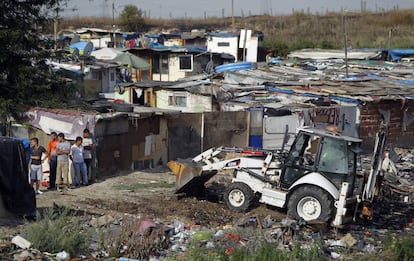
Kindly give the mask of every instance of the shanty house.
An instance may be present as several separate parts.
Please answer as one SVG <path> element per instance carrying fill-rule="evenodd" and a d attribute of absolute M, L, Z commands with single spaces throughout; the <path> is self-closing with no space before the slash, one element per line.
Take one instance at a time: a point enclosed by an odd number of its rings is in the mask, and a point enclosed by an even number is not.
<path fill-rule="evenodd" d="M 235 61 L 238 61 L 240 58 L 238 54 L 239 45 L 238 40 L 239 42 L 239 37 L 237 34 L 221 33 L 209 33 L 207 37 L 207 50 L 211 52 L 220 53 L 226 53 L 231 55 L 235 57 Z"/>
<path fill-rule="evenodd" d="M 211 72 L 214 68 L 214 66 L 234 61 L 234 57 L 227 54 L 215 53 L 207 53 L 204 48 L 196 47 L 167 47 L 150 48 L 137 48 L 135 47 L 128 50 L 130 52 L 150 62 L 152 68 L 147 72 L 142 72 L 141 80 L 165 81 L 170 82 L 207 72 Z"/>
<path fill-rule="evenodd" d="M 151 107 L 161 109 L 193 113 L 211 112 L 215 110 L 215 106 L 214 89 L 207 79 L 203 81 L 193 81 L 171 82 L 148 81 L 133 83 L 126 83 L 116 84 L 115 99 L 119 99 L 131 104 Z"/>
<path fill-rule="evenodd" d="M 55 71 L 60 71 L 68 74 L 71 79 L 83 83 L 77 85 L 81 87 L 79 90 L 83 97 L 97 97 L 101 93 L 113 93 L 113 89 L 117 81 L 117 68 L 120 66 L 116 63 L 103 61 L 98 61 L 85 59 L 85 60 L 72 63 L 67 62 L 65 63 L 61 63 L 50 61 L 49 63 Z"/>
<path fill-rule="evenodd" d="M 278 66 L 262 69 L 226 72 L 224 82 L 220 89 L 227 90 L 234 98 L 232 102 L 239 102 L 238 108 L 243 103 L 248 107 L 256 106 L 279 108 L 286 108 L 298 115 L 300 126 L 310 126 L 323 128 L 329 125 L 337 125 L 343 134 L 363 139 L 363 145 L 372 146 L 377 132 L 383 123 L 388 128 L 388 143 L 397 146 L 407 146 L 414 144 L 414 108 L 413 99 L 414 95 L 411 68 L 395 68 L 381 69 L 384 65 L 373 66 L 372 61 L 369 67 L 365 65 L 352 65 L 353 72 L 348 77 L 344 77 L 343 72 L 333 63 L 323 71 L 318 70 L 308 64 L 296 67 Z M 262 119 L 265 114 L 261 113 L 253 118 L 261 119 L 257 126 L 257 133 L 250 133 L 262 137 L 263 147 L 266 147 L 265 136 L 269 126 L 276 126 L 271 124 L 268 119 Z M 281 134 L 284 126 L 278 126 L 277 131 Z M 231 108 L 231 106 L 221 104 L 221 108 Z M 286 124 L 276 118 L 274 122 Z M 273 127 L 268 130 L 274 132 Z M 259 128 L 264 125 L 264 129 Z"/>
<path fill-rule="evenodd" d="M 101 61 L 94 61 L 93 64 L 88 65 L 85 69 L 85 75 L 83 79 L 84 85 L 85 90 L 84 91 L 86 97 L 98 97 L 99 93 L 112 93 L 115 85 L 117 81 L 117 68 L 120 66 L 116 63 Z"/>
<path fill-rule="evenodd" d="M 173 82 L 148 81 L 138 81 L 140 82 L 124 83 L 118 83 L 114 88 L 115 91 L 114 96 L 115 99 L 122 100 L 127 103 L 130 104 L 141 106 L 151 107 L 155 108 L 157 107 L 155 91 L 165 87 L 173 85 Z"/>
<path fill-rule="evenodd" d="M 181 35 L 181 36 L 183 43 L 182 45 L 185 46 L 195 46 L 206 47 L 207 45 L 207 39 L 206 35 L 204 31 L 196 31 L 194 30 L 190 32 L 183 32 Z"/>
<path fill-rule="evenodd" d="M 217 33 L 207 33 L 207 50 L 212 52 L 221 53 L 228 53 L 234 56 L 236 61 L 240 61 L 255 62 L 264 61 L 264 57 L 263 53 L 264 51 L 262 47 L 263 37 L 263 33 L 254 33 L 250 30 L 241 30 L 241 34 Z"/>
<path fill-rule="evenodd" d="M 98 178 L 116 173 L 117 171 L 131 169 L 140 169 L 152 167 L 162 162 L 164 163 L 168 161 L 167 146 L 167 121 L 164 115 L 170 113 L 165 111 L 146 107 L 139 107 L 133 112 L 114 112 L 101 113 L 93 111 L 63 110 L 57 110 L 38 108 L 31 109 L 27 114 L 30 120 L 30 128 L 28 133 L 30 137 L 38 137 L 41 144 L 47 144 L 49 138 L 48 136 L 52 131 L 64 133 L 66 139 L 72 142 L 78 136 L 82 136 L 83 128 L 88 128 L 93 135 L 95 152 L 94 153 L 94 170 Z"/>
<path fill-rule="evenodd" d="M 99 48 L 107 47 L 109 45 L 107 44 L 111 42 L 111 37 L 112 31 L 96 28 L 83 28 L 73 31 L 74 35 L 79 35 L 81 41 L 88 41 L 92 42 L 94 47 Z"/>
<path fill-rule="evenodd" d="M 169 109 L 178 110 L 184 112 L 200 113 L 213 111 L 213 96 L 211 92 L 211 88 L 208 88 L 209 93 L 192 92 L 176 85 L 161 89 L 156 91 L 156 104 L 157 108 L 164 109 Z"/>

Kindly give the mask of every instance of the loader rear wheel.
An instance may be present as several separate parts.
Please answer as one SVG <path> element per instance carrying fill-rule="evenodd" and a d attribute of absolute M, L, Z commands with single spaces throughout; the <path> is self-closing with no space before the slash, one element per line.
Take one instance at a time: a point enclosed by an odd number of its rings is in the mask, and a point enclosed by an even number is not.
<path fill-rule="evenodd" d="M 297 219 L 303 218 L 305 221 L 316 220 L 327 222 L 332 218 L 333 199 L 328 193 L 321 189 L 315 186 L 303 186 L 293 191 L 289 199 L 288 205 L 288 209 L 287 214 L 291 217 Z"/>
<path fill-rule="evenodd" d="M 248 211 L 253 204 L 257 199 L 254 193 L 249 186 L 243 183 L 237 182 L 235 182 L 230 185 L 226 191 L 224 196 L 224 200 L 226 204 L 230 209 L 241 212 L 245 212 Z"/>

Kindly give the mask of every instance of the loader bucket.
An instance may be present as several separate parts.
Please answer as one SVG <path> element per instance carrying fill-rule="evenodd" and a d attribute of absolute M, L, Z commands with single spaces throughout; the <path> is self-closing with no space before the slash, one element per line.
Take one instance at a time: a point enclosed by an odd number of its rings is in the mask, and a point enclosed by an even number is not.
<path fill-rule="evenodd" d="M 210 178 L 216 174 L 216 171 L 208 172 L 203 172 L 201 167 L 197 166 L 194 162 L 187 161 L 171 161 L 167 163 L 167 164 L 171 171 L 175 173 L 176 177 L 176 194 L 184 193 L 188 195 L 201 195 L 204 191 L 205 187 L 204 185 Z"/>

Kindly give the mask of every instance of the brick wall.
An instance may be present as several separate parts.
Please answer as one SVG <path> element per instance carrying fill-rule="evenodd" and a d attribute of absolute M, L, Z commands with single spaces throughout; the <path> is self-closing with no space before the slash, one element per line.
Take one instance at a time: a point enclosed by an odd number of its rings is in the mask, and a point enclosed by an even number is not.
<path fill-rule="evenodd" d="M 383 118 L 379 110 L 389 111 L 390 113 L 388 129 L 388 146 L 392 147 L 393 146 L 412 148 L 414 145 L 414 123 L 408 126 L 405 132 L 403 129 L 403 122 L 404 112 L 406 109 L 409 113 L 414 114 L 414 101 L 410 100 L 404 102 L 401 100 L 385 100 L 378 102 L 372 102 L 362 106 L 360 112 L 360 137 L 364 140 L 363 145 L 371 147 L 374 144 L 376 132 L 379 130 L 380 124 Z"/>

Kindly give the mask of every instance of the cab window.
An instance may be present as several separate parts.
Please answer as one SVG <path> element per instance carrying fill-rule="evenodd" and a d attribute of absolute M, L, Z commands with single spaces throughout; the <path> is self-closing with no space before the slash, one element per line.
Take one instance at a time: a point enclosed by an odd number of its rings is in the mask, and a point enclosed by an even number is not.
<path fill-rule="evenodd" d="M 344 175 L 348 174 L 348 170 L 349 166 L 348 161 L 348 151 L 346 141 L 325 137 L 322 144 L 321 148 L 319 166 L 319 171 L 324 172 L 338 174 L 344 174 Z"/>
<path fill-rule="evenodd" d="M 319 143 L 320 138 L 306 133 L 302 133 L 297 139 L 290 152 L 287 159 L 287 164 L 306 168 L 312 170 L 314 166 L 316 161 Z"/>

